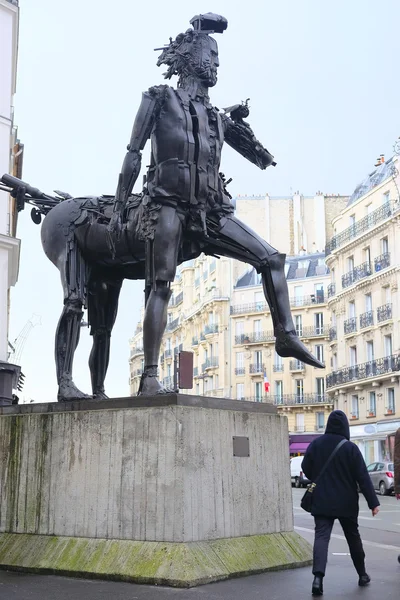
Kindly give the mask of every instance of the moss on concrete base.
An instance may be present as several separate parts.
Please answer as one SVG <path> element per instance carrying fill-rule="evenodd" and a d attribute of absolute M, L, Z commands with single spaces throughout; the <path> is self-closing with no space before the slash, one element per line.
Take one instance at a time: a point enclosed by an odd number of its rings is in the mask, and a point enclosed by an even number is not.
<path fill-rule="evenodd" d="M 224 579 L 267 571 L 293 568 L 310 564 L 312 555 L 310 545 L 295 532 L 224 539 L 202 542 L 180 543 L 152 542 L 45 536 L 33 534 L 0 534 L 0 568 L 17 570 L 106 579 L 180 587 L 191 587 Z"/>

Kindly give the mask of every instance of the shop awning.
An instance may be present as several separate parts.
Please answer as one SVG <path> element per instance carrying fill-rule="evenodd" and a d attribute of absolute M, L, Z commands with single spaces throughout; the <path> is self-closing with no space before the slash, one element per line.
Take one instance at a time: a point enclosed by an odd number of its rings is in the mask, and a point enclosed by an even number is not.
<path fill-rule="evenodd" d="M 290 453 L 305 452 L 307 449 L 310 443 L 308 442 L 292 442 L 289 447 Z"/>

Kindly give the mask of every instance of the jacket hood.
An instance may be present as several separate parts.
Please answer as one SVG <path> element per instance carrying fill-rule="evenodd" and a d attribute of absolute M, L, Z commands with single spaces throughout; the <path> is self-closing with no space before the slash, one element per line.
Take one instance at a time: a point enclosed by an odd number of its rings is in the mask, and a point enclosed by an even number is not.
<path fill-rule="evenodd" d="M 348 441 L 350 438 L 350 430 L 349 423 L 347 417 L 344 412 L 339 410 L 335 410 L 330 414 L 328 419 L 325 433 L 334 434 L 344 436 Z"/>

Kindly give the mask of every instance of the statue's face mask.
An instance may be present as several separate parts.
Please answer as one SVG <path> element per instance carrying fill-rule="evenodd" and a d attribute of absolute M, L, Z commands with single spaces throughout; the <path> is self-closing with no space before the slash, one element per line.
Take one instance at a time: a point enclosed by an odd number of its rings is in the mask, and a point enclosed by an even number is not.
<path fill-rule="evenodd" d="M 219 65 L 218 48 L 216 41 L 206 34 L 197 34 L 190 46 L 190 56 L 188 56 L 188 62 L 193 75 L 208 87 L 212 87 L 216 85 L 217 81 L 217 70 Z"/>

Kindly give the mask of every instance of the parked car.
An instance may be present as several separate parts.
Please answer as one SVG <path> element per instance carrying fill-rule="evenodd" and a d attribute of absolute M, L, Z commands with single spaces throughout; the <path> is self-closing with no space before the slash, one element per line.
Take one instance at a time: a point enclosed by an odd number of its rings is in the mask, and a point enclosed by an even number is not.
<path fill-rule="evenodd" d="M 390 494 L 394 492 L 394 466 L 393 462 L 386 461 L 384 462 L 377 462 L 370 464 L 367 468 L 368 471 L 375 490 L 379 490 L 381 495 L 386 495 Z"/>
<path fill-rule="evenodd" d="M 291 458 L 290 462 L 291 480 L 292 484 L 294 484 L 296 488 L 302 487 L 306 487 L 310 482 L 305 476 L 301 469 L 301 464 L 304 457 L 302 456 L 298 456 Z"/>

